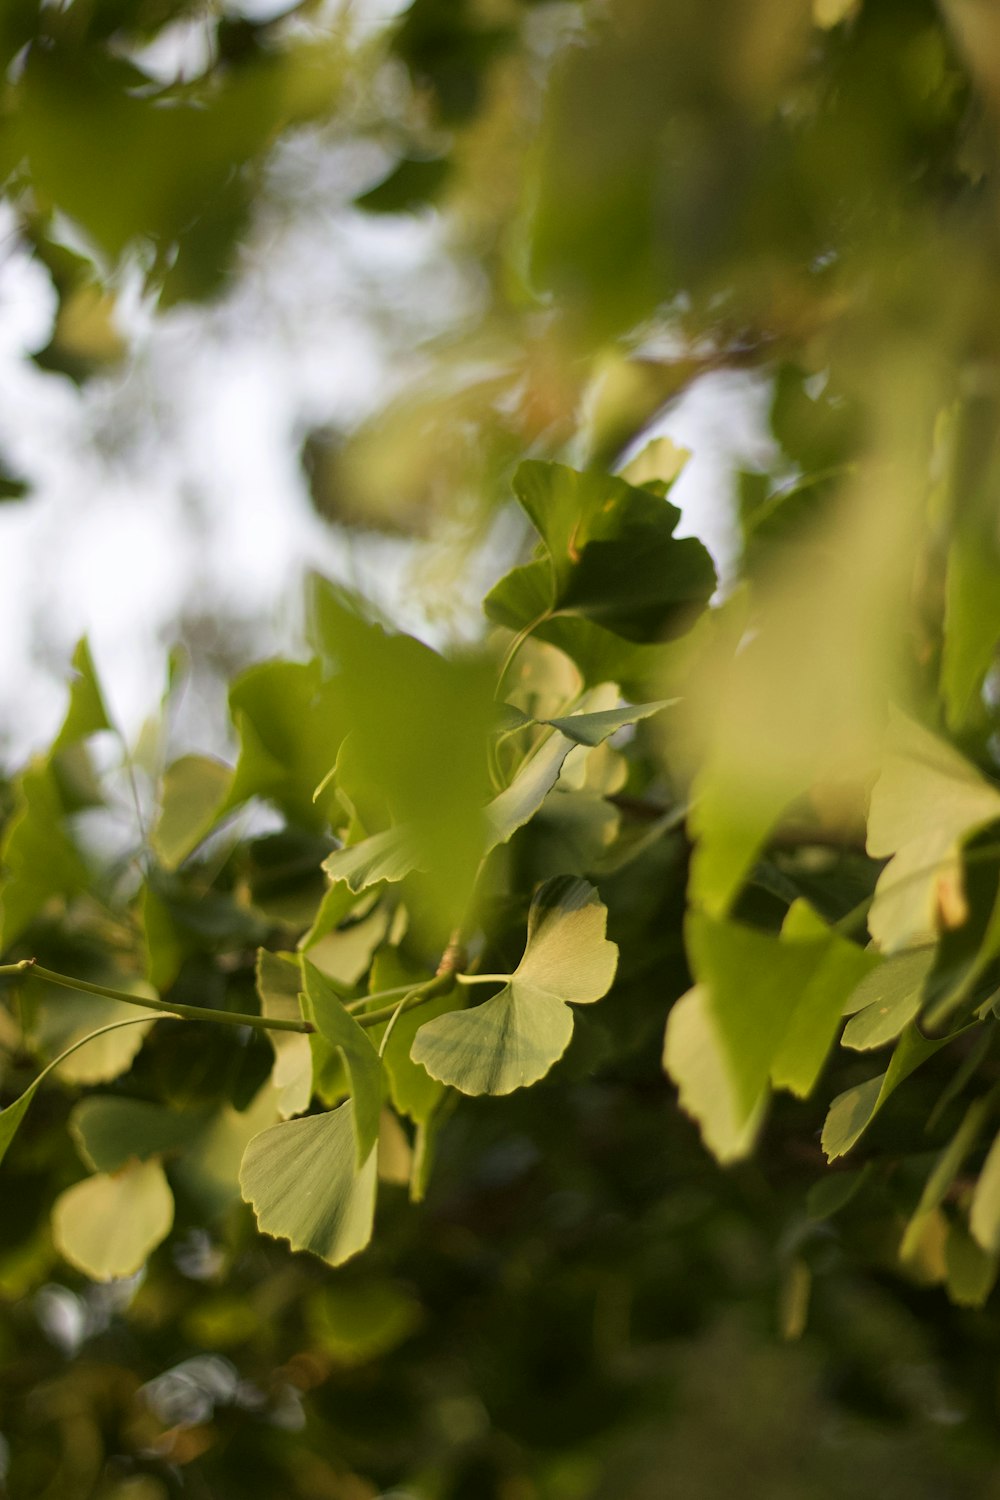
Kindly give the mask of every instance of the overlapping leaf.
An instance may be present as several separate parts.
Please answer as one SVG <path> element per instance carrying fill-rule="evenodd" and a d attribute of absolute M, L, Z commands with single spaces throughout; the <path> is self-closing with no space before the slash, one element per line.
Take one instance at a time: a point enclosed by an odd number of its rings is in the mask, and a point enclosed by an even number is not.
<path fill-rule="evenodd" d="M 618 947 L 606 938 L 606 911 L 593 888 L 583 881 L 558 879 L 547 882 L 533 900 L 529 916 L 526 948 L 518 967 L 500 992 L 479 1006 L 438 1017 L 418 1029 L 410 1054 L 433 1077 L 468 1094 L 504 1094 L 541 1080 L 565 1051 L 574 1030 L 570 1004 L 589 1004 L 601 998 L 612 985 L 617 965 Z"/>

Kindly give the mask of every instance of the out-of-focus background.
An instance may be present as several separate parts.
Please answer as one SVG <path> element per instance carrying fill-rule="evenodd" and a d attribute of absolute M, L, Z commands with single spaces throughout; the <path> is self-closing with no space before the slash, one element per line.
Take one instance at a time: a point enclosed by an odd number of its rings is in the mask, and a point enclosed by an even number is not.
<path fill-rule="evenodd" d="M 509 505 L 512 468 L 526 455 L 615 469 L 659 435 L 692 453 L 671 494 L 718 561 L 723 594 L 770 558 L 768 526 L 748 527 L 809 473 L 815 494 L 844 474 L 869 427 L 905 448 L 911 410 L 937 409 L 952 357 L 970 367 L 995 337 L 997 27 L 979 0 L 515 0 L 303 0 L 5 0 L 0 15 L 0 703 L 0 753 L 9 768 L 53 735 L 73 643 L 86 632 L 114 713 L 131 740 L 162 695 L 170 651 L 190 661 L 174 748 L 225 749 L 224 686 L 236 667 L 298 644 L 301 578 L 311 568 L 349 582 L 403 626 L 439 643 L 477 635 L 483 591 L 526 548 L 526 530 Z M 53 1255 L 43 1194 L 74 1179 L 58 1099 L 3 1189 L 19 1202 L 0 1229 L 0 1483 L 13 1500 L 234 1500 L 275 1495 L 332 1500 L 712 1500 L 736 1490 L 753 1500 L 961 1500 L 1000 1495 L 998 1314 L 951 1307 L 940 1290 L 857 1267 L 824 1215 L 805 1213 L 792 1159 L 720 1172 L 665 1088 L 656 1060 L 615 1079 L 582 1084 L 569 1116 L 557 1091 L 472 1103 L 444 1142 L 432 1190 L 419 1210 L 390 1195 L 375 1248 L 341 1273 L 257 1238 L 238 1206 L 224 1231 L 197 1225 L 130 1283 L 92 1286 Z M 678 926 L 684 874 L 665 863 L 658 889 L 625 893 Z M 194 1093 L 220 1065 L 208 1043 L 190 1062 Z"/>
<path fill-rule="evenodd" d="M 457 356 L 446 385 L 508 374 L 513 351 L 489 325 L 491 288 L 437 195 L 407 212 L 368 212 L 355 201 L 388 173 L 414 105 L 412 86 L 384 55 L 386 29 L 402 7 L 368 4 L 307 8 L 313 35 L 336 35 L 350 52 L 339 65 L 382 91 L 379 100 L 280 135 L 263 160 L 246 221 L 210 299 L 163 307 L 144 284 L 140 252 L 132 248 L 114 268 L 114 301 L 91 288 L 60 329 L 72 369 L 36 357 L 52 345 L 61 302 L 51 268 L 24 239 L 11 203 L 0 206 L 0 444 L 7 468 L 30 485 L 31 501 L 0 510 L 0 743 L 10 764 L 52 735 L 61 710 L 66 664 L 76 639 L 87 633 L 112 705 L 130 734 L 156 706 L 169 646 L 186 641 L 203 663 L 214 650 L 242 659 L 275 651 L 296 640 L 298 584 L 308 566 L 360 584 L 406 626 L 428 636 L 481 630 L 480 598 L 519 543 L 508 524 L 456 539 L 445 514 L 420 526 L 420 537 L 386 537 L 336 525 L 334 485 L 320 478 L 320 510 L 311 500 L 302 446 L 312 433 L 348 434 L 415 389 L 432 402 L 434 367 Z M 759 466 L 770 458 L 767 375 L 722 370 L 693 381 L 655 424 L 693 454 L 674 494 L 686 514 L 681 531 L 702 536 L 726 569 L 734 554 L 733 475 L 738 466 Z M 124 46 L 161 87 L 198 78 L 217 56 L 216 23 L 262 27 L 294 6 L 188 6 L 141 45 Z M 532 6 L 535 36 L 516 38 L 534 68 L 548 68 L 558 40 L 580 26 L 575 5 Z M 469 547 L 444 590 L 423 576 L 442 540 Z M 407 433 L 390 435 L 397 452 L 372 455 L 387 467 L 377 484 L 406 490 Z M 47 229 L 68 252 L 94 253 L 84 228 L 61 215 Z M 190 732 L 211 735 L 211 708 Z M 420 467 L 431 456 L 420 450 L 419 412 L 413 422 Z M 116 193 L 111 167 L 98 190 Z"/>

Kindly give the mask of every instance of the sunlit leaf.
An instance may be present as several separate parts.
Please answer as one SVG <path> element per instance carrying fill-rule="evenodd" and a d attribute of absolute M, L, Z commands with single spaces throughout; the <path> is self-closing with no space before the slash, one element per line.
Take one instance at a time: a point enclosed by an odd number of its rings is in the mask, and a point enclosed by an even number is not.
<path fill-rule="evenodd" d="M 187 755 L 176 761 L 165 771 L 161 792 L 159 817 L 152 833 L 153 845 L 165 869 L 174 869 L 192 852 L 211 829 L 232 781 L 232 771 L 220 762 L 201 755 Z"/>
<path fill-rule="evenodd" d="M 246 1149 L 240 1171 L 240 1182 L 244 1198 L 252 1204 L 261 1231 L 289 1241 L 293 1249 L 310 1251 L 335 1266 L 363 1250 L 371 1237 L 376 1193 L 376 1152 L 373 1146 L 362 1166 L 357 1166 L 352 1101 L 326 1113 L 279 1123 L 252 1139 Z"/>
<path fill-rule="evenodd" d="M 378 1137 L 382 1087 L 382 1071 L 380 1059 L 366 1032 L 345 1008 L 331 984 L 307 958 L 302 959 L 302 968 L 306 1002 L 320 1035 L 342 1055 L 349 1074 L 353 1103 L 352 1119 L 356 1133 L 357 1164 L 359 1169 L 370 1155 Z"/>
<path fill-rule="evenodd" d="M 955 887 L 954 901 L 961 904 L 961 882 L 958 847 L 963 837 L 1000 817 L 1000 792 L 950 745 L 900 713 L 894 715 L 881 773 L 871 795 L 868 829 L 868 852 L 877 859 L 893 856 L 879 878 L 868 927 L 879 946 L 889 953 L 935 941 L 938 933 L 940 905 Z"/>
<path fill-rule="evenodd" d="M 134 1275 L 169 1232 L 173 1222 L 174 1201 L 159 1161 L 132 1162 L 114 1175 L 101 1174 L 87 1178 L 60 1194 L 52 1207 L 52 1229 L 55 1246 L 65 1259 L 94 1280 L 102 1281 Z"/>
<path fill-rule="evenodd" d="M 484 1004 L 433 1019 L 417 1031 L 410 1055 L 442 1082 L 470 1094 L 506 1094 L 542 1079 L 567 1048 L 574 1028 L 569 1003 L 591 1003 L 601 998 L 612 985 L 619 951 L 605 936 L 606 911 L 593 888 L 581 880 L 547 881 L 531 903 L 525 952 L 508 984 Z"/>
<path fill-rule="evenodd" d="M 763 1120 L 770 1089 L 765 1085 L 747 1107 L 736 1092 L 704 988 L 695 986 L 676 1001 L 670 1012 L 664 1040 L 663 1066 L 678 1088 L 681 1107 L 698 1122 L 705 1145 L 721 1164 L 745 1158 L 752 1151 Z"/>

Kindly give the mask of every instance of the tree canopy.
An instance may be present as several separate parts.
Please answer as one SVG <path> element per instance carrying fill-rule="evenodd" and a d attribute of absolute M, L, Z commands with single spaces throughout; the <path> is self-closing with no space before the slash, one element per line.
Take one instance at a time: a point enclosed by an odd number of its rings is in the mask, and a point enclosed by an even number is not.
<path fill-rule="evenodd" d="M 987 0 L 619 0 L 598 4 L 418 0 L 388 19 L 308 0 L 276 13 L 174 0 L 15 0 L 0 14 L 0 169 L 14 233 L 49 271 L 60 302 L 53 337 L 34 358 L 54 379 L 99 380 L 131 357 L 115 306 L 135 285 L 157 314 L 226 295 L 256 224 L 281 211 L 288 152 L 306 140 L 365 178 L 337 212 L 429 223 L 470 294 L 459 318 L 446 310 L 365 420 L 307 433 L 301 459 L 316 509 L 345 536 L 394 535 L 423 550 L 426 597 L 446 623 L 409 635 L 388 602 L 314 574 L 306 580 L 301 650 L 240 669 L 210 744 L 182 743 L 176 726 L 190 667 L 175 657 L 161 714 L 133 741 L 115 725 L 86 639 L 77 648 L 59 733 L 3 783 L 0 1176 L 0 1415 L 11 1496 L 155 1500 L 177 1496 L 575 1500 L 662 1495 L 662 1465 L 689 1476 L 684 1496 L 716 1495 L 756 1464 L 761 1494 L 835 1496 L 878 1485 L 889 1496 L 998 1494 L 995 1282 L 1000 1268 L 1000 677 L 1000 197 L 1000 24 Z M 736 476 L 730 561 L 719 569 L 670 498 L 688 456 L 662 435 L 662 414 L 701 378 L 746 369 L 768 383 L 771 460 Z M 488 571 L 478 629 L 450 625 L 449 600 Z M 30 506 L 30 476 L 10 471 L 4 498 Z M 187 71 L 165 78 L 160 60 L 179 37 Z"/>

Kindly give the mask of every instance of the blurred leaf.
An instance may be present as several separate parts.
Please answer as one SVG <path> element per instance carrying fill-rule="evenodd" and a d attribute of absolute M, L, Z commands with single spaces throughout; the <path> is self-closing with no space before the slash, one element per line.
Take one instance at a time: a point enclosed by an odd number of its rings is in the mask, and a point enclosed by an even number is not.
<path fill-rule="evenodd" d="M 953 1221 L 949 1225 L 945 1254 L 948 1296 L 959 1306 L 979 1308 L 985 1303 L 996 1281 L 1000 1259 L 997 1253 L 987 1253 L 969 1233 L 962 1221 Z"/>
<path fill-rule="evenodd" d="M 969 1217 L 971 1233 L 982 1249 L 992 1255 L 1000 1251 L 1000 1134 L 998 1134 L 991 1145 L 979 1174 L 972 1200 Z"/>
<path fill-rule="evenodd" d="M 132 1162 L 114 1175 L 98 1175 L 84 1179 L 59 1195 L 52 1208 L 52 1233 L 57 1250 L 67 1261 L 96 1282 L 135 1275 L 172 1228 L 174 1212 L 173 1198 L 159 1161 Z"/>
<path fill-rule="evenodd" d="M 892 718 L 882 770 L 872 791 L 868 827 L 868 851 L 874 858 L 892 857 L 880 876 L 868 921 L 871 934 L 882 949 L 890 952 L 934 941 L 938 934 L 940 907 L 954 889 L 959 906 L 962 902 L 958 844 L 968 834 L 1000 817 L 1000 793 L 953 748 L 898 712 Z"/>
<path fill-rule="evenodd" d="M 223 812 L 255 796 L 274 802 L 293 821 L 308 829 L 326 821 L 335 805 L 333 790 L 313 802 L 312 792 L 330 770 L 346 728 L 338 684 L 324 681 L 318 664 L 275 660 L 252 667 L 235 680 L 230 691 L 230 709 L 240 740 L 240 754 Z"/>
<path fill-rule="evenodd" d="M 927 1217 L 940 1206 L 966 1158 L 975 1146 L 993 1102 L 989 1096 L 984 1096 L 971 1103 L 951 1140 L 938 1157 L 926 1181 L 917 1205 L 903 1235 L 899 1254 L 904 1260 L 917 1250 Z"/>
<path fill-rule="evenodd" d="M 706 1147 L 722 1165 L 743 1158 L 753 1150 L 763 1120 L 770 1089 L 766 1083 L 747 1107 L 733 1085 L 731 1070 L 704 987 L 696 985 L 675 1002 L 669 1014 L 664 1041 L 663 1066 L 678 1088 L 680 1107 L 697 1121 Z"/>
<path fill-rule="evenodd" d="M 364 1280 L 356 1283 L 332 1281 L 310 1301 L 308 1313 L 310 1331 L 318 1346 L 340 1366 L 353 1367 L 384 1356 L 412 1335 L 424 1320 L 420 1303 L 405 1287 L 387 1280 Z"/>
<path fill-rule="evenodd" d="M 134 1159 L 143 1161 L 177 1151 L 189 1144 L 206 1122 L 207 1111 L 181 1111 L 146 1101 L 109 1096 L 92 1096 L 79 1102 L 70 1115 L 69 1130 L 86 1165 L 95 1172 L 115 1173 Z"/>
<path fill-rule="evenodd" d="M 690 912 L 684 929 L 693 972 L 703 988 L 744 1118 L 754 1108 L 770 1080 L 804 1097 L 810 1092 L 823 1065 L 843 1013 L 844 1001 L 876 959 L 833 933 L 803 901 L 791 906 L 780 936 Z"/>
<path fill-rule="evenodd" d="M 561 465 L 525 462 L 514 477 L 515 494 L 544 542 L 542 557 L 511 572 L 491 590 L 483 604 L 490 618 L 516 631 L 534 626 L 546 640 L 545 619 L 558 614 L 576 615 L 630 641 L 645 645 L 680 633 L 688 627 L 715 587 L 714 569 L 705 548 L 693 538 L 677 540 L 672 537 L 680 512 L 665 500 L 613 476 L 579 472 Z"/>
<path fill-rule="evenodd" d="M 879 1047 L 895 1039 L 906 1026 L 915 1019 L 920 1009 L 923 986 L 933 966 L 934 949 L 926 948 L 894 954 L 865 976 L 849 998 L 848 1007 L 853 1013 L 842 1035 L 842 1045 L 857 1050 L 867 1050 Z"/>
<path fill-rule="evenodd" d="M 829 1161 L 843 1155 L 852 1148 L 891 1094 L 921 1064 L 947 1043 L 950 1038 L 925 1039 L 914 1025 L 904 1031 L 897 1044 L 887 1071 L 838 1095 L 831 1103 L 822 1132 L 822 1148 Z"/>
<path fill-rule="evenodd" d="M 90 1042 L 92 1038 L 103 1034 L 105 1030 L 140 1024 L 134 1019 L 113 1023 L 111 1027 L 98 1029 L 77 1040 L 56 1058 L 45 1066 L 19 1097 L 0 1111 L 0 1161 L 2 1161 L 40 1085 L 47 1075 L 63 1064 L 71 1053 Z"/>
<path fill-rule="evenodd" d="M 367 212 L 392 214 L 412 212 L 435 202 L 448 178 L 451 165 L 447 157 L 423 158 L 402 156 L 384 179 L 355 199 L 356 205 Z"/>
<path fill-rule="evenodd" d="M 173 870 L 192 852 L 213 827 L 220 809 L 224 805 L 233 774 L 229 767 L 216 760 L 194 754 L 184 756 L 170 765 L 164 774 L 160 797 L 159 815 L 151 836 L 154 849 L 165 869 Z"/>

